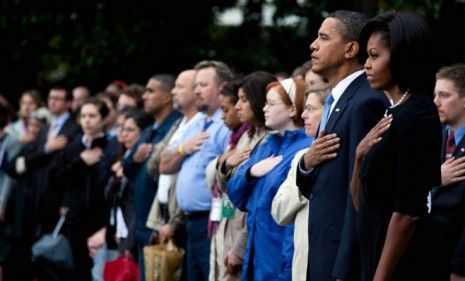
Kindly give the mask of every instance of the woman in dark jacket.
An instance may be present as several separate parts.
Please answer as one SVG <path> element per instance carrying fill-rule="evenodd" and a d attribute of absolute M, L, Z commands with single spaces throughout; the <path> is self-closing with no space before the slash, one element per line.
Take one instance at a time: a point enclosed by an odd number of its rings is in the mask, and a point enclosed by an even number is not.
<path fill-rule="evenodd" d="M 434 42 L 428 25 L 416 14 L 408 12 L 388 12 L 377 16 L 367 23 L 361 32 L 360 41 L 361 55 L 366 61 L 364 66 L 371 88 L 378 90 L 383 90 L 391 100 L 391 105 L 386 111 L 385 116 L 366 136 L 357 147 L 351 189 L 355 206 L 358 210 L 356 225 L 361 254 L 362 280 L 443 280 L 448 278 L 440 270 L 444 259 L 439 254 L 426 208 L 427 196 L 430 189 L 441 184 L 440 156 L 441 146 L 441 126 L 436 108 L 433 102 L 433 92 L 435 68 L 434 51 Z"/>
<path fill-rule="evenodd" d="M 122 125 L 117 134 L 119 143 L 121 143 L 123 152 L 116 160 L 111 167 L 112 174 L 105 189 L 105 197 L 111 208 L 109 221 L 107 226 L 106 237 L 107 245 L 116 245 L 122 255 L 132 259 L 137 256 L 136 250 L 134 246 L 135 240 L 134 232 L 135 222 L 134 217 L 135 217 L 133 201 L 133 188 L 128 179 L 124 176 L 122 171 L 121 160 L 128 155 L 130 150 L 138 140 L 143 130 L 151 123 L 151 119 L 145 112 L 131 109 L 121 112 L 118 118 L 123 117 Z"/>
<path fill-rule="evenodd" d="M 56 180 L 64 190 L 64 197 L 62 207 L 59 211 L 62 215 L 66 214 L 64 233 L 70 242 L 75 266 L 71 275 L 70 280 L 90 280 L 92 262 L 88 253 L 87 238 L 104 225 L 108 217 L 108 211 L 104 198 L 104 188 L 110 176 L 110 167 L 116 157 L 118 149 L 116 141 L 110 141 L 104 131 L 104 120 L 109 111 L 105 104 L 97 99 L 89 99 L 82 105 L 78 119 L 84 134 L 65 149 L 60 160 L 60 164 L 56 171 Z"/>

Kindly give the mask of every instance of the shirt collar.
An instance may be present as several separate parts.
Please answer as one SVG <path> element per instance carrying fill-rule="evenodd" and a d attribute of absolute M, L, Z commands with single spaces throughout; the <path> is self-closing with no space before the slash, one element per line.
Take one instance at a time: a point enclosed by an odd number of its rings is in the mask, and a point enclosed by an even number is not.
<path fill-rule="evenodd" d="M 69 118 L 70 114 L 67 110 L 66 112 L 65 112 L 58 116 L 52 116 L 53 119 L 55 123 L 55 127 L 60 128 L 66 121 Z"/>
<path fill-rule="evenodd" d="M 454 132 L 455 143 L 456 145 L 460 143 L 465 134 L 465 125 L 464 125 L 460 127 Z M 447 131 L 450 132 L 451 130 L 451 129 L 448 125 Z"/>
<path fill-rule="evenodd" d="M 92 142 L 91 142 L 86 134 L 83 134 L 82 138 L 81 139 L 82 144 L 87 148 L 85 149 L 90 149 L 92 144 Z M 97 139 L 101 138 L 105 136 L 105 135 L 103 132 L 101 133 L 95 138 L 94 139 L 94 140 Z"/>
<path fill-rule="evenodd" d="M 334 102 L 332 104 L 331 109 L 335 106 L 342 95 L 349 85 L 358 77 L 365 71 L 363 70 L 358 70 L 344 78 L 338 83 L 336 85 L 332 90 L 331 93 L 334 99 Z"/>
<path fill-rule="evenodd" d="M 221 108 L 218 108 L 215 112 L 211 118 L 206 114 L 205 115 L 205 116 L 207 120 L 211 120 L 215 122 L 219 120 L 221 120 L 222 111 Z"/>

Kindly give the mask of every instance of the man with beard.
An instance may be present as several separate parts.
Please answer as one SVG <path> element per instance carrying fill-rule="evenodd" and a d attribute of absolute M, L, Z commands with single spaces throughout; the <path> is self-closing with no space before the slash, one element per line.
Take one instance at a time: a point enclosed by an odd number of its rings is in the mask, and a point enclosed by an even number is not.
<path fill-rule="evenodd" d="M 209 268 L 210 242 L 207 234 L 208 218 L 210 210 L 212 197 L 207 187 L 205 177 L 205 170 L 208 163 L 225 150 L 230 133 L 221 119 L 219 96 L 222 89 L 232 78 L 232 73 L 224 63 L 217 61 L 203 61 L 194 66 L 197 71 L 194 82 L 194 93 L 197 97 L 197 109 L 204 113 L 189 128 L 181 139 L 170 146 L 178 148 L 169 156 L 162 160 L 160 171 L 164 173 L 172 173 L 179 172 L 176 187 L 176 196 L 179 207 L 184 213 L 186 217 L 187 247 L 187 271 L 188 280 L 208 280 Z"/>

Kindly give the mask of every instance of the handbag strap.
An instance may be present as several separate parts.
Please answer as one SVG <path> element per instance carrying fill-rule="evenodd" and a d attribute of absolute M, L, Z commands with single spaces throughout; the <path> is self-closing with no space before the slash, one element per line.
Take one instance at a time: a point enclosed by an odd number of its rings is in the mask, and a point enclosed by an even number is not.
<path fill-rule="evenodd" d="M 58 235 L 65 221 L 65 215 L 62 215 L 59 220 L 57 224 L 54 229 L 53 234 L 52 232 L 52 237 L 56 238 Z"/>

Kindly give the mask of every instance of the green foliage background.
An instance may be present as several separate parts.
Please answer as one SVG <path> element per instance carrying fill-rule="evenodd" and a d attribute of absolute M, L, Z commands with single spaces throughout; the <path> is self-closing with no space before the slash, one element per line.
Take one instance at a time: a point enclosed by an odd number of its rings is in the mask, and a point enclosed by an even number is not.
<path fill-rule="evenodd" d="M 338 9 L 350 9 L 362 11 L 372 16 L 379 12 L 392 9 L 416 11 L 424 16 L 433 28 L 438 39 L 442 62 L 446 64 L 458 61 L 465 61 L 465 37 L 463 31 L 465 24 L 465 0 L 419 0 L 411 1 L 395 0 L 391 1 L 375 0 L 326 0 L 322 1 L 302 0 L 244 0 L 240 1 L 232 0 L 170 1 L 146 1 L 72 0 L 68 1 L 48 0 L 41 1 L 19 0 L 5 0 L 0 3 L 0 35 L 1 40 L 0 65 L 0 92 L 14 102 L 23 90 L 30 88 L 39 88 L 44 96 L 51 85 L 56 84 L 72 87 L 81 84 L 88 85 L 93 92 L 102 90 L 109 81 L 117 79 L 144 84 L 148 77 L 157 72 L 177 73 L 203 59 L 221 59 L 239 72 L 246 73 L 258 69 L 289 72 L 309 58 L 310 52 L 308 46 L 315 36 L 319 25 L 328 12 Z M 244 21 L 241 26 L 233 27 L 219 26 L 214 23 L 214 14 L 239 4 L 244 12 Z M 262 5 L 267 3 L 276 6 L 273 26 L 260 27 Z M 285 26 L 280 24 L 287 15 L 297 15 L 302 19 L 293 26 Z"/>

